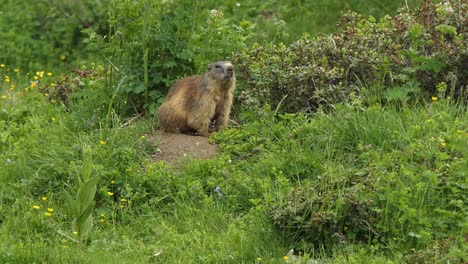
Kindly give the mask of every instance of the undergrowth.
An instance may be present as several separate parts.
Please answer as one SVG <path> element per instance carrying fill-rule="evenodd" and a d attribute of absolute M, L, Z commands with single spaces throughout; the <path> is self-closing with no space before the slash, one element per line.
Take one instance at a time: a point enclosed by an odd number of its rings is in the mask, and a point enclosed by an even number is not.
<path fill-rule="evenodd" d="M 239 112 L 240 126 L 213 135 L 210 139 L 220 145 L 220 153 L 216 159 L 203 161 L 186 161 L 180 168 L 173 168 L 162 161 L 153 163 L 148 156 L 155 151 L 144 135 L 152 131 L 152 120 L 129 123 L 124 120 L 113 120 L 115 115 L 77 115 L 77 104 L 95 107 L 93 96 L 114 92 L 106 83 L 105 72 L 87 75 L 71 75 L 71 79 L 78 78 L 73 89 L 79 90 L 79 100 L 62 101 L 53 95 L 59 80 L 38 71 L 37 80 L 20 74 L 6 82 L 2 72 L 0 128 L 1 139 L 0 150 L 0 237 L 3 242 L 0 247 L 1 263 L 16 263 L 46 261 L 54 263 L 69 261 L 81 262 L 110 261 L 118 263 L 151 262 L 241 263 L 328 262 L 466 262 L 466 197 L 467 113 L 465 105 L 448 98 L 435 96 L 431 101 L 411 104 L 374 104 L 369 107 L 339 104 L 331 111 L 308 114 L 279 114 L 266 106 L 257 110 Z M 108 109 L 109 100 L 102 109 Z"/>

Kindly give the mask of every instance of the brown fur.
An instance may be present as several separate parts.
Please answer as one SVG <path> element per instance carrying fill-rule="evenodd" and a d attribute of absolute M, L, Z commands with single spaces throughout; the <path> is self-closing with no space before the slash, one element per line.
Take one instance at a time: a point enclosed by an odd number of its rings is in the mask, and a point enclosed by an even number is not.
<path fill-rule="evenodd" d="M 159 127 L 166 132 L 179 133 L 196 133 L 203 136 L 208 136 L 211 124 L 215 131 L 226 128 L 228 123 L 233 97 L 232 93 L 235 88 L 235 75 L 233 67 L 230 62 L 216 62 L 209 65 L 206 73 L 201 76 L 193 76 L 184 78 L 177 81 L 170 89 L 167 96 L 158 111 L 159 123 Z"/>

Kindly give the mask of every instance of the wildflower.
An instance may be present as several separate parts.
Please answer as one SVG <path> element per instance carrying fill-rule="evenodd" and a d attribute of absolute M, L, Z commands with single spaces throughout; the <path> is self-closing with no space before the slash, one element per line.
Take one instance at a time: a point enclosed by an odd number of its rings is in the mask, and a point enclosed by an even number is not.
<path fill-rule="evenodd" d="M 8 97 L 6 95 L 2 95 L 1 97 L 2 99 L 6 99 Z"/>
<path fill-rule="evenodd" d="M 37 75 L 42 78 L 44 73 L 44 71 L 39 71 L 41 72 L 36 72 L 36 76 Z"/>
<path fill-rule="evenodd" d="M 107 142 L 103 140 L 99 140 L 99 144 L 101 145 L 105 145 Z"/>
<path fill-rule="evenodd" d="M 262 259 L 263 258 L 259 257 L 258 256 L 257 261 L 261 261 Z"/>
<path fill-rule="evenodd" d="M 49 212 L 45 212 L 45 214 L 47 217 L 51 217 L 52 215 L 53 214 Z"/>
<path fill-rule="evenodd" d="M 122 197 L 121 202 L 127 202 L 127 199 L 123 198 Z"/>
<path fill-rule="evenodd" d="M 55 99 L 51 99 L 50 103 L 51 102 L 53 104 L 57 103 L 56 102 L 56 100 Z"/>
<path fill-rule="evenodd" d="M 290 260 L 289 259 L 289 257 L 287 256 L 283 256 L 283 260 L 286 261 Z"/>
<path fill-rule="evenodd" d="M 122 205 L 118 206 L 122 209 L 124 208 L 124 205 Z"/>
<path fill-rule="evenodd" d="M 49 76 L 49 77 L 53 75 L 51 72 L 47 72 L 47 76 Z"/>
<path fill-rule="evenodd" d="M 10 87 L 10 90 L 14 90 L 16 87 L 13 83 Z"/>
<path fill-rule="evenodd" d="M 438 97 L 434 96 L 431 97 L 431 98 L 433 102 L 436 102 L 438 99 Z"/>
<path fill-rule="evenodd" d="M 106 193 L 110 196 L 113 196 L 115 194 L 112 192 L 108 192 Z"/>
<path fill-rule="evenodd" d="M 115 180 L 111 180 L 111 184 L 115 184 L 116 183 Z"/>
<path fill-rule="evenodd" d="M 5 81 L 6 83 L 10 83 L 11 80 L 10 79 L 8 76 L 6 76 Z"/>
<path fill-rule="evenodd" d="M 41 197 L 42 202 L 43 201 L 46 201 L 47 199 L 47 197 Z"/>
<path fill-rule="evenodd" d="M 56 122 L 56 118 L 54 117 L 51 118 L 52 122 Z"/>
<path fill-rule="evenodd" d="M 44 93 L 44 96 L 47 97 L 50 95 L 48 93 Z"/>
<path fill-rule="evenodd" d="M 102 223 L 106 222 L 105 221 L 105 219 L 100 219 L 99 221 Z"/>
<path fill-rule="evenodd" d="M 50 83 L 51 88 L 52 87 L 55 87 L 55 83 Z"/>
<path fill-rule="evenodd" d="M 101 218 L 102 217 L 106 216 L 104 214 L 100 214 Z"/>
<path fill-rule="evenodd" d="M 15 68 L 14 71 L 16 73 L 18 73 L 20 70 L 17 68 Z"/>
<path fill-rule="evenodd" d="M 78 235 L 78 232 L 76 231 L 71 232 L 75 235 Z"/>
<path fill-rule="evenodd" d="M 49 208 L 46 210 L 50 213 L 51 213 L 55 210 L 53 208 Z"/>
<path fill-rule="evenodd" d="M 34 78 L 34 80 L 38 80 L 40 78 L 36 75 L 32 78 Z"/>
<path fill-rule="evenodd" d="M 457 130 L 456 132 L 460 134 L 463 133 L 463 130 Z"/>
<path fill-rule="evenodd" d="M 33 208 L 37 210 L 40 209 L 40 206 L 36 205 L 34 205 Z"/>
<path fill-rule="evenodd" d="M 142 135 L 141 134 L 140 139 L 144 140 L 146 138 L 144 137 L 146 136 Z"/>
<path fill-rule="evenodd" d="M 4 68 L 5 66 L 5 64 L 0 64 L 0 67 Z"/>
<path fill-rule="evenodd" d="M 38 82 L 36 81 L 32 81 L 31 84 L 31 88 L 33 88 L 37 87 Z"/>

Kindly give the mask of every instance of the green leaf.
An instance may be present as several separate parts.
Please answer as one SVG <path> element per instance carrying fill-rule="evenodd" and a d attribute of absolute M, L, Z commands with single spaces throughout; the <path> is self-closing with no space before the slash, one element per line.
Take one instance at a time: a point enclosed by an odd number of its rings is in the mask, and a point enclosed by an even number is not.
<path fill-rule="evenodd" d="M 68 207 L 69 213 L 75 216 L 78 216 L 80 212 L 80 206 L 78 202 L 69 192 L 65 190 L 64 193 L 65 202 L 67 203 Z"/>
<path fill-rule="evenodd" d="M 80 187 L 78 191 L 78 198 L 80 205 L 81 208 L 89 206 L 89 205 L 94 199 L 96 191 L 97 185 L 97 183 L 99 179 L 98 177 L 94 177 L 92 178 L 91 178 L 87 181 L 81 186 Z"/>

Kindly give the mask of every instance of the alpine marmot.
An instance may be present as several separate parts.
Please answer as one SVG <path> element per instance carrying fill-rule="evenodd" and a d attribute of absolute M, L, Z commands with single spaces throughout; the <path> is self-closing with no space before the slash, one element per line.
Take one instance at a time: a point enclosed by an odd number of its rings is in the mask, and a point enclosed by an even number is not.
<path fill-rule="evenodd" d="M 208 136 L 211 126 L 216 131 L 227 127 L 233 98 L 233 91 L 235 88 L 236 79 L 233 65 L 227 61 L 220 61 L 209 64 L 205 74 L 196 76 L 186 77 L 177 81 L 170 89 L 167 96 L 158 111 L 159 123 L 159 127 L 166 132 L 179 133 L 195 133 L 202 136 Z"/>

